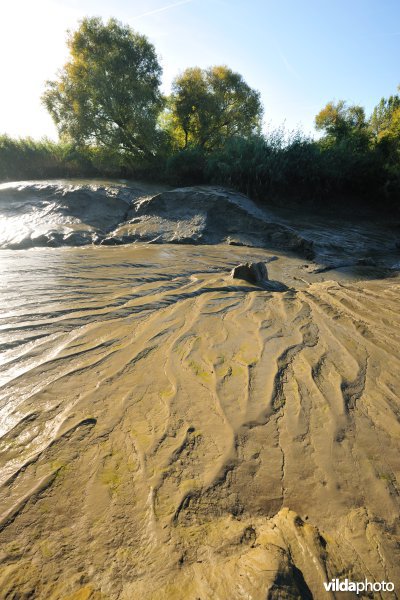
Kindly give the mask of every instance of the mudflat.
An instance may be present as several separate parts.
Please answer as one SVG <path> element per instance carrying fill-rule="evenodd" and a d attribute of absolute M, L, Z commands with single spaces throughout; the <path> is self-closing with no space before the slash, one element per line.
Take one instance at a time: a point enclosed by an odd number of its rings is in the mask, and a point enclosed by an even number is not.
<path fill-rule="evenodd" d="M 285 251 L 283 228 L 276 237 L 249 219 L 246 235 L 270 240 L 274 249 L 231 244 L 242 233 L 231 228 L 228 239 L 214 239 L 205 246 L 201 236 L 210 235 L 206 215 L 195 243 L 188 242 L 187 230 L 197 236 L 199 221 L 192 212 L 178 230 L 186 232 L 182 243 L 93 244 L 77 247 L 2 249 L 0 433 L 0 597 L 76 600 L 247 599 L 334 598 L 323 586 L 333 578 L 392 582 L 400 590 L 399 510 L 400 436 L 400 280 L 391 262 L 377 266 L 371 247 L 350 266 L 348 255 L 337 265 L 305 258 L 313 235 L 290 229 L 293 251 Z M 284 292 L 270 292 L 229 276 L 232 267 L 248 261 L 265 262 L 270 278 L 288 286 Z M 112 232 L 139 227 L 141 237 L 149 220 L 154 235 L 155 215 L 141 217 L 143 206 L 132 217 L 119 209 Z M 166 211 L 166 199 L 156 196 L 155 205 Z M 323 228 L 311 227 L 320 243 Z M 394 598 L 396 593 L 380 593 L 373 597 Z M 102 228 L 102 240 L 116 236 Z M 384 256 L 395 257 L 395 245 Z"/>

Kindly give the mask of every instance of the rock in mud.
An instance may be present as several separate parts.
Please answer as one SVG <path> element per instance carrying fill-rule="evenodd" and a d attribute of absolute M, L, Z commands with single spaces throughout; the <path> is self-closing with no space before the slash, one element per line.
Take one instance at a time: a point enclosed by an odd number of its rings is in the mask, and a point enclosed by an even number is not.
<path fill-rule="evenodd" d="M 253 262 L 249 263 L 241 264 L 233 268 L 231 274 L 233 278 L 240 279 L 254 283 L 258 283 L 268 281 L 268 274 L 266 265 L 262 262 L 258 262 L 256 263 Z"/>
<path fill-rule="evenodd" d="M 266 290 L 271 291 L 280 292 L 287 291 L 289 288 L 281 282 L 277 281 L 270 281 L 268 277 L 268 273 L 266 265 L 264 262 L 252 262 L 250 263 L 241 264 L 231 270 L 231 275 L 233 279 L 240 279 L 259 286 Z"/>

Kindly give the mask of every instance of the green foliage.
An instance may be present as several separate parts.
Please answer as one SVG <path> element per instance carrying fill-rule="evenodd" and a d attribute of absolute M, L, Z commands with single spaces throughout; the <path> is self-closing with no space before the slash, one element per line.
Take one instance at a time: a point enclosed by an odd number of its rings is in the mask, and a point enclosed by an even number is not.
<path fill-rule="evenodd" d="M 363 152 L 370 145 L 371 139 L 371 134 L 366 117 L 364 108 L 357 105 L 348 105 L 341 100 L 336 103 L 330 102 L 316 115 L 315 120 L 316 129 L 325 132 L 325 146 L 341 143 L 345 139 L 349 145 L 352 145 L 354 150 Z"/>
<path fill-rule="evenodd" d="M 81 174 L 82 168 L 82 164 L 78 165 L 75 157 L 71 156 L 71 146 L 67 144 L 58 144 L 49 140 L 36 141 L 29 138 L 15 140 L 5 135 L 0 136 L 0 180 L 38 179 L 52 177 L 77 176 Z M 78 162 L 82 163 L 81 158 Z"/>
<path fill-rule="evenodd" d="M 352 140 L 343 139 L 340 143 L 328 145 L 308 139 L 298 132 L 287 137 L 279 130 L 266 136 L 259 136 L 248 139 L 232 139 L 220 151 L 209 154 L 206 167 L 206 177 L 208 181 L 235 188 L 262 202 L 272 202 L 304 201 L 323 206 L 332 201 L 347 203 L 350 197 L 354 201 L 374 202 L 379 195 L 384 200 L 383 195 L 393 198 L 399 188 L 392 176 L 388 187 L 389 176 L 381 154 L 373 147 L 363 151 L 355 150 Z"/>
<path fill-rule="evenodd" d="M 388 175 L 388 179 L 385 185 L 385 189 L 386 193 L 392 193 L 392 189 L 400 189 L 400 97 L 397 95 L 392 95 L 388 99 L 382 98 L 378 105 L 374 109 L 370 121 L 370 126 L 375 139 L 377 150 L 382 157 Z"/>
<path fill-rule="evenodd" d="M 114 153 L 101 147 L 78 147 L 70 143 L 61 142 L 57 143 L 47 139 L 37 141 L 30 138 L 13 139 L 3 134 L 0 138 L 0 180 L 12 180 L 75 177 L 91 177 L 96 176 L 119 177 L 123 174 L 123 167 L 118 153 Z"/>
<path fill-rule="evenodd" d="M 100 18 L 84 18 L 76 32 L 69 35 L 68 43 L 71 58 L 60 72 L 57 80 L 47 82 L 47 89 L 43 97 L 43 102 L 57 125 L 61 138 L 74 141 L 78 145 L 98 146 L 120 154 L 120 160 L 142 159 L 154 154 L 158 144 L 157 119 L 164 103 L 159 90 L 161 71 L 153 45 L 145 38 L 113 19 L 104 24 Z"/>
<path fill-rule="evenodd" d="M 167 120 L 171 137 L 178 148 L 186 148 L 191 145 L 210 150 L 222 147 L 226 140 L 234 136 L 249 136 L 260 130 L 262 113 L 262 107 L 259 93 L 249 87 L 240 74 L 234 72 L 225 66 L 215 66 L 205 70 L 196 67 L 185 70 L 174 82 L 172 94 L 169 100 Z"/>
<path fill-rule="evenodd" d="M 330 102 L 316 115 L 315 120 L 316 129 L 325 131 L 325 133 L 332 136 L 337 139 L 345 137 L 356 131 L 361 131 L 367 128 L 367 124 L 363 107 L 355 105 L 348 106 L 344 101 L 341 100 L 336 103 Z"/>
<path fill-rule="evenodd" d="M 400 97 L 397 95 L 391 95 L 388 99 L 382 98 L 379 103 L 374 109 L 370 121 L 370 126 L 374 134 L 378 139 L 382 139 L 384 137 L 395 137 L 400 139 Z"/>
<path fill-rule="evenodd" d="M 242 139 L 238 138 L 230 140 L 221 151 L 210 155 L 207 166 L 207 175 L 212 181 L 235 188 L 263 202 L 282 199 L 299 199 L 321 197 L 327 190 L 322 166 L 323 160 L 322 156 L 323 152 L 319 145 L 298 132 L 286 135 L 283 129 L 270 132 L 267 136 L 255 136 L 249 139 Z"/>
<path fill-rule="evenodd" d="M 235 188 L 261 201 L 269 201 L 284 195 L 301 195 L 304 180 L 308 182 L 313 179 L 313 173 L 309 173 L 314 164 L 309 155 L 315 150 L 315 146 L 299 135 L 295 136 L 288 140 L 284 134 L 284 130 L 277 130 L 266 136 L 256 136 L 247 139 L 239 138 L 231 139 L 221 151 L 212 154 L 209 158 L 207 169 L 208 177 L 214 182 Z"/>
<path fill-rule="evenodd" d="M 161 69 L 154 48 L 147 39 L 113 19 L 104 24 L 100 18 L 86 18 L 69 38 L 70 59 L 60 72 L 57 80 L 48 83 L 43 101 L 56 123 L 60 134 L 60 143 L 27 139 L 14 140 L 6 136 L 0 137 L 0 180 L 15 179 L 96 176 L 165 180 L 174 185 L 189 185 L 201 183 L 217 183 L 237 189 L 262 202 L 312 201 L 320 205 L 340 202 L 390 202 L 400 208 L 400 95 L 393 95 L 380 101 L 368 120 L 362 107 L 341 101 L 328 103 L 315 117 L 316 128 L 324 134 L 319 140 L 312 140 L 299 133 L 286 134 L 282 129 L 261 136 L 262 107 L 259 93 L 249 87 L 241 75 L 224 66 L 187 69 L 175 79 L 171 95 L 166 101 L 160 94 Z"/>
<path fill-rule="evenodd" d="M 171 155 L 166 162 L 166 176 L 169 181 L 176 185 L 191 185 L 204 183 L 206 179 L 206 156 L 204 151 L 201 148 L 195 147 L 179 151 Z"/>

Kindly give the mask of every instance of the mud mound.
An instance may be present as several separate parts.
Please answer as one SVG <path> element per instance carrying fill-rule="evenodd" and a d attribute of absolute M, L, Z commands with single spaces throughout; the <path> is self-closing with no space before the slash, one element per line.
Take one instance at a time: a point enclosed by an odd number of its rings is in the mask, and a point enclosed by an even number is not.
<path fill-rule="evenodd" d="M 317 264 L 309 268 L 319 272 L 325 270 L 358 271 L 360 276 L 385 276 L 399 269 L 399 224 L 365 218 L 325 217 L 303 212 L 300 207 L 295 210 L 285 210 L 275 207 L 273 211 L 257 205 L 246 196 L 224 188 L 208 186 L 187 187 L 168 190 L 158 185 L 133 182 L 114 183 L 66 180 L 57 182 L 26 182 L 0 185 L 0 248 L 24 248 L 48 246 L 76 246 L 93 244 L 116 245 L 136 243 L 216 244 L 223 243 L 234 245 L 291 251 Z"/>
<path fill-rule="evenodd" d="M 163 192 L 155 196 L 135 202 L 128 216 L 128 221 L 110 234 L 103 242 L 108 244 L 141 241 L 160 243 L 217 244 L 222 242 L 257 247 L 284 248 L 288 250 L 295 251 L 309 258 L 313 255 L 312 242 L 304 240 L 292 227 L 279 222 L 278 218 L 266 210 L 261 209 L 244 195 L 221 188 L 202 186 L 182 188 Z"/>
<path fill-rule="evenodd" d="M 45 182 L 41 183 L 27 182 L 15 184 L 4 184 L 0 186 L 0 248 L 25 248 L 39 246 L 76 246 L 97 243 L 111 230 L 124 220 L 133 199 L 139 195 L 143 195 L 143 190 L 118 186 L 88 185 L 60 182 Z"/>
<path fill-rule="evenodd" d="M 260 209 L 248 198 L 240 194 L 219 188 L 205 187 L 183 188 L 154 194 L 154 186 L 89 185 L 61 182 L 27 183 L 0 185 L 0 215 L 2 219 L 0 234 L 0 248 L 25 248 L 37 246 L 75 246 L 100 243 L 108 245 L 132 243 L 139 241 L 157 243 L 216 244 L 222 242 L 248 246 L 281 248 L 296 251 L 310 259 L 312 255 L 312 242 L 306 241 L 289 226 L 281 224 L 272 214 Z"/>

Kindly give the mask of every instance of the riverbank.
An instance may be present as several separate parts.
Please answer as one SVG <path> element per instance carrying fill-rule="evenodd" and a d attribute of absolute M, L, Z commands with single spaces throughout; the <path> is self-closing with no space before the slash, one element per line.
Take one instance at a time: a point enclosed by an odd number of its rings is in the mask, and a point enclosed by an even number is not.
<path fill-rule="evenodd" d="M 0 588 L 4 597 L 75 600 L 194 598 L 209 599 L 328 598 L 323 584 L 335 577 L 357 581 L 392 581 L 400 590 L 398 519 L 400 350 L 399 279 L 394 268 L 357 263 L 362 240 L 382 250 L 384 232 L 370 224 L 366 230 L 356 231 L 351 246 L 351 228 L 336 227 L 337 259 L 353 252 L 351 265 L 328 269 L 329 261 L 306 259 L 286 250 L 215 243 L 96 245 L 0 250 L 2 277 L 1 298 L 1 385 Z M 284 283 L 289 290 L 272 294 L 229 275 L 234 265 L 250 261 L 266 262 L 270 278 Z M 314 242 L 314 252 L 333 235 L 332 223 L 314 223 L 307 232 L 299 222 L 290 226 L 301 236 Z M 160 198 L 157 194 L 152 217 L 160 219 Z"/>

